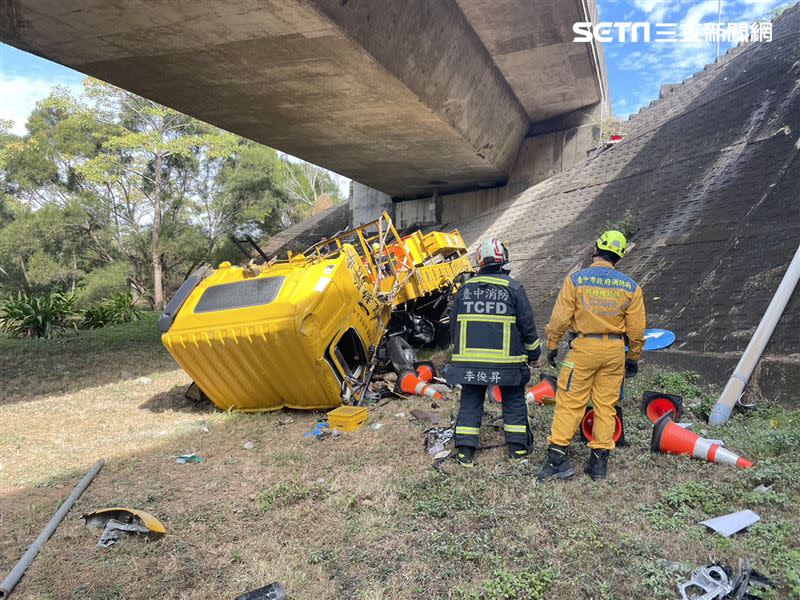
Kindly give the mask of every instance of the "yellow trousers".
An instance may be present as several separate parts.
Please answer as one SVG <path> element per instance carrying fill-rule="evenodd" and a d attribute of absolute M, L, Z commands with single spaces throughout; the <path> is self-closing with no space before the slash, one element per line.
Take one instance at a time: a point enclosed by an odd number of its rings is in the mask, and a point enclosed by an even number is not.
<path fill-rule="evenodd" d="M 581 337 L 575 339 L 563 363 L 559 376 L 555 410 L 549 443 L 567 447 L 577 431 L 591 396 L 594 412 L 593 441 L 588 444 L 591 448 L 612 450 L 615 446 L 613 439 L 616 412 L 615 407 L 619 398 L 625 370 L 625 348 L 623 340 L 612 340 Z"/>

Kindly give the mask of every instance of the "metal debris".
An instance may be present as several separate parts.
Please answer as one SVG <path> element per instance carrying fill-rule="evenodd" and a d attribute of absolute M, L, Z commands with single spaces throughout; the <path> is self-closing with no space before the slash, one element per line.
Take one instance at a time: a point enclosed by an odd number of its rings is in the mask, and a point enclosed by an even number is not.
<path fill-rule="evenodd" d="M 679 585 L 678 588 L 681 594 L 683 600 L 713 600 L 724 598 L 733 588 L 727 573 L 720 566 L 715 565 L 707 567 L 703 567 L 697 570 L 693 571 L 690 581 Z M 690 590 L 691 596 L 686 592 Z"/>
<path fill-rule="evenodd" d="M 446 450 L 446 446 L 454 439 L 454 428 L 452 425 L 448 427 L 434 427 L 427 429 L 424 433 L 424 447 L 429 455 L 437 456 Z"/>
<path fill-rule="evenodd" d="M 764 575 L 753 569 L 749 558 L 741 558 L 736 572 L 729 566 L 715 563 L 693 571 L 691 580 L 678 586 L 683 600 L 758 600 L 762 598 L 759 592 L 772 586 L 772 582 Z"/>
<path fill-rule="evenodd" d="M 700 524 L 704 525 L 726 537 L 728 537 L 742 530 L 759 521 L 760 517 L 755 513 L 749 509 L 732 513 L 703 521 Z"/>

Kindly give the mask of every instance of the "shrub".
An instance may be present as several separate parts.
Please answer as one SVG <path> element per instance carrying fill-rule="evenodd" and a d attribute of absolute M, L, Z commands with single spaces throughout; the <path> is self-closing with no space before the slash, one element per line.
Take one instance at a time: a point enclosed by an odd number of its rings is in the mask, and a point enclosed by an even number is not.
<path fill-rule="evenodd" d="M 88 307 L 83 311 L 81 324 L 83 328 L 90 329 L 100 328 L 109 325 L 124 323 L 138 320 L 141 316 L 140 310 L 137 307 L 130 291 L 126 291 L 115 294 L 99 303 Z"/>
<path fill-rule="evenodd" d="M 25 338 L 50 338 L 68 329 L 76 329 L 79 316 L 74 308 L 75 296 L 71 293 L 53 292 L 42 294 L 26 294 L 21 292 L 0 302 L 0 331 L 10 337 Z"/>

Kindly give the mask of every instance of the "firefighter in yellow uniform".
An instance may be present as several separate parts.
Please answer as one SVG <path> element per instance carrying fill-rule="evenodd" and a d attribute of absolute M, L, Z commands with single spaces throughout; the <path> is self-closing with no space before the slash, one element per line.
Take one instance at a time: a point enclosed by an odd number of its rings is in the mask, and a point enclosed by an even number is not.
<path fill-rule="evenodd" d="M 620 395 L 623 377 L 634 377 L 638 371 L 638 361 L 643 348 L 645 327 L 645 310 L 642 291 L 633 279 L 615 270 L 615 264 L 625 253 L 627 242 L 622 232 L 612 230 L 603 233 L 597 241 L 591 266 L 569 275 L 563 283 L 546 330 L 548 341 L 548 361 L 555 366 L 559 342 L 568 330 L 578 334 L 562 364 L 558 380 L 555 409 L 546 462 L 538 478 L 542 480 L 554 478 L 566 479 L 575 473 L 567 456 L 567 449 L 580 424 L 591 396 L 595 415 L 592 436 L 590 459 L 584 470 L 595 481 L 606 479 L 608 453 L 614 449 L 615 407 Z M 626 339 L 629 348 L 626 357 Z"/>

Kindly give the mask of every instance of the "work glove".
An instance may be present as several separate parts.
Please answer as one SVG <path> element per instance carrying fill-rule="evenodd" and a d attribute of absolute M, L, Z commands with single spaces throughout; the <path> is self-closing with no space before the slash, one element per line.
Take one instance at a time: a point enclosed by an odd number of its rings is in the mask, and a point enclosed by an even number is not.
<path fill-rule="evenodd" d="M 527 354 L 527 361 L 528 365 L 530 365 L 538 362 L 539 358 L 540 358 L 541 352 L 539 348 L 533 351 L 529 351 Z"/>
<path fill-rule="evenodd" d="M 634 378 L 638 373 L 638 362 L 630 359 L 626 359 L 625 364 L 625 378 Z"/>
<path fill-rule="evenodd" d="M 556 359 L 558 353 L 558 349 L 553 349 L 555 350 L 549 350 L 548 353 L 547 357 L 547 361 L 553 368 L 557 368 Z"/>

